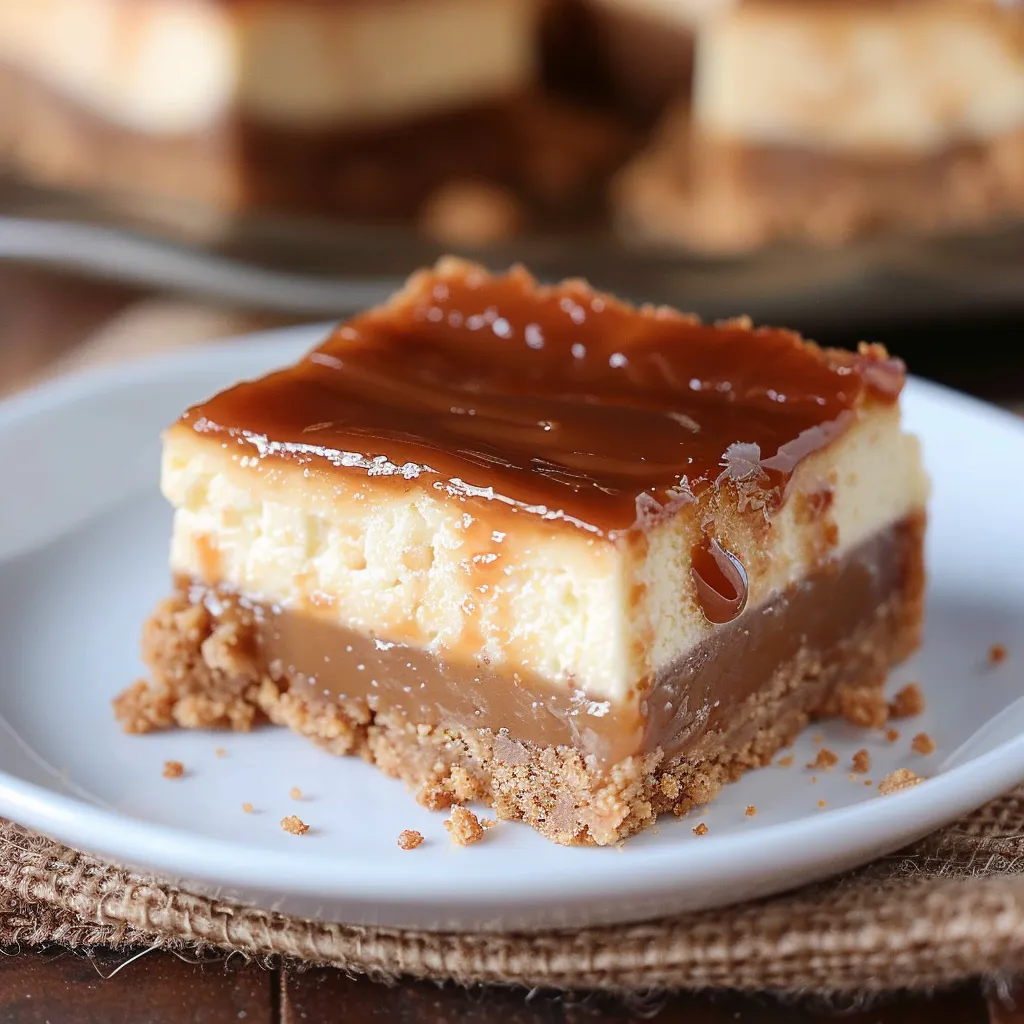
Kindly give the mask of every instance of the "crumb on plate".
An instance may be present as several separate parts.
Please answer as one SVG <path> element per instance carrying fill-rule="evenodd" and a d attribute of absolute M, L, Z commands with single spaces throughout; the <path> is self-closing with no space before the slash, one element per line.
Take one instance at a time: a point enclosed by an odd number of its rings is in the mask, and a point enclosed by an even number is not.
<path fill-rule="evenodd" d="M 303 797 L 301 789 L 297 786 L 293 786 L 290 790 L 289 795 L 292 800 L 301 800 Z"/>
<path fill-rule="evenodd" d="M 827 805 L 826 801 L 823 799 L 819 799 L 817 802 L 817 806 L 822 809 L 826 807 Z"/>
<path fill-rule="evenodd" d="M 889 705 L 889 717 L 899 719 L 911 717 L 921 714 L 925 709 L 925 701 L 919 685 L 915 683 L 909 683 L 900 689 L 894 696 Z"/>
<path fill-rule="evenodd" d="M 222 747 L 217 747 L 214 752 L 216 757 L 223 758 L 227 756 L 227 750 Z"/>
<path fill-rule="evenodd" d="M 242 809 L 244 813 L 249 814 L 253 812 L 254 808 L 253 804 L 249 802 L 244 802 L 242 805 Z"/>
<path fill-rule="evenodd" d="M 827 747 L 821 747 L 817 752 L 815 760 L 807 765 L 808 768 L 820 768 L 828 770 L 839 762 L 838 756 Z"/>
<path fill-rule="evenodd" d="M 999 643 L 995 643 L 990 646 L 988 653 L 988 660 L 990 664 L 995 665 L 1004 662 L 1008 656 L 1008 651 L 1005 645 Z"/>
<path fill-rule="evenodd" d="M 285 831 L 293 835 L 305 835 L 309 830 L 310 826 L 293 814 L 285 817 L 281 821 L 281 828 Z"/>
<path fill-rule="evenodd" d="M 888 706 L 883 695 L 876 687 L 844 687 L 838 691 L 839 710 L 842 716 L 853 725 L 865 728 L 882 728 L 888 720 Z"/>
<path fill-rule="evenodd" d="M 477 842 L 483 837 L 484 829 L 476 815 L 467 808 L 456 805 L 451 809 L 451 818 L 442 822 L 455 843 L 462 846 L 470 845 Z"/>
<path fill-rule="evenodd" d="M 792 765 L 794 761 L 794 755 L 786 755 L 778 760 L 777 764 L 781 767 L 788 767 Z"/>
<path fill-rule="evenodd" d="M 397 845 L 403 850 L 407 851 L 415 849 L 424 842 L 424 837 L 419 831 L 407 829 L 398 834 Z"/>
<path fill-rule="evenodd" d="M 183 763 L 175 760 L 169 760 L 164 762 L 163 770 L 162 774 L 165 779 L 176 779 L 182 777 L 185 771 Z"/>
<path fill-rule="evenodd" d="M 757 811 L 756 805 L 748 805 L 745 809 L 745 816 L 752 817 L 756 815 Z"/>
<path fill-rule="evenodd" d="M 693 834 L 697 836 L 702 836 L 708 834 L 708 826 L 703 822 L 699 822 L 692 830 Z"/>
<path fill-rule="evenodd" d="M 913 737 L 911 746 L 913 751 L 919 754 L 927 756 L 933 753 L 936 749 L 936 744 L 932 737 L 926 732 L 920 732 Z"/>
<path fill-rule="evenodd" d="M 481 825 L 484 829 L 489 829 L 495 827 L 499 822 L 495 819 L 483 818 L 479 820 Z"/>
<path fill-rule="evenodd" d="M 867 773 L 870 769 L 870 755 L 867 749 L 861 748 L 853 754 L 852 761 L 853 771 L 859 773 Z"/>
<path fill-rule="evenodd" d="M 925 780 L 921 776 L 906 768 L 899 768 L 887 775 L 879 784 L 879 790 L 882 795 L 888 795 L 914 786 Z"/>
<path fill-rule="evenodd" d="M 900 737 L 900 733 L 896 728 L 891 728 L 886 731 L 885 736 L 890 743 L 894 743 L 898 741 Z"/>
<path fill-rule="evenodd" d="M 465 180 L 453 181 L 443 185 L 428 198 L 420 214 L 420 229 L 435 241 L 451 247 L 483 247 L 506 241 L 515 236 L 523 227 L 525 212 L 515 195 L 506 189 L 488 183 Z"/>

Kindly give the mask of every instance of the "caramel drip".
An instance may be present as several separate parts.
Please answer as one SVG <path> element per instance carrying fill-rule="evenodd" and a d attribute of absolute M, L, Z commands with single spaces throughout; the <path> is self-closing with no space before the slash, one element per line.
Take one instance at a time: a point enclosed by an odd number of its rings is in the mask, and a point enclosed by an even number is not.
<path fill-rule="evenodd" d="M 691 550 L 691 573 L 695 586 L 698 603 L 704 615 L 711 623 L 720 624 L 728 623 L 739 616 L 745 608 L 749 592 L 747 574 L 739 559 L 721 546 L 717 540 L 704 538 Z"/>
<path fill-rule="evenodd" d="M 417 275 L 391 304 L 355 317 L 293 367 L 226 391 L 187 412 L 182 420 L 196 431 L 234 439 L 252 464 L 284 459 L 347 481 L 347 487 L 429 488 L 470 501 L 500 501 L 510 509 L 612 535 L 638 524 L 639 508 L 656 509 L 733 482 L 779 495 L 798 463 L 846 429 L 865 394 L 880 402 L 894 402 L 903 380 L 902 366 L 875 346 L 856 354 L 820 349 L 786 330 L 754 329 L 741 322 L 711 327 L 669 310 L 637 310 L 575 282 L 542 289 L 523 270 L 497 277 L 450 261 L 438 273 Z"/>

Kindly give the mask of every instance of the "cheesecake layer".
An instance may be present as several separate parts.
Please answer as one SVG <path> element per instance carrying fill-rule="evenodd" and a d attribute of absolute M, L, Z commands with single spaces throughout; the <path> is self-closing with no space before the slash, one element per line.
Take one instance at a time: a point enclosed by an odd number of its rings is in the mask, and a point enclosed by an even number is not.
<path fill-rule="evenodd" d="M 893 3 L 834 2 L 810 5 L 784 0 L 754 0 L 708 21 L 700 33 L 694 89 L 694 120 L 702 135 L 751 145 L 850 154 L 857 159 L 911 154 L 930 155 L 955 145 L 981 143 L 1024 129 L 1024 10 L 992 3 L 965 3 L 958 0 L 899 0 Z"/>
<path fill-rule="evenodd" d="M 536 7 L 530 0 L 359 0 L 329 4 L 317 0 L 36 0 L 0 5 L 0 62 L 33 76 L 103 120 L 135 131 L 172 136 L 208 132 L 232 114 L 274 127 L 312 131 L 390 122 L 522 92 L 533 80 Z"/>
<path fill-rule="evenodd" d="M 522 271 L 495 279 L 454 260 L 416 279 L 389 305 L 351 321 L 296 367 L 226 392 L 186 413 L 166 437 L 162 487 L 176 509 L 171 565 L 176 574 L 369 635 L 407 643 L 466 664 L 483 660 L 615 703 L 675 662 L 748 604 L 751 609 L 923 505 L 927 491 L 916 440 L 902 433 L 897 404 L 903 369 L 879 351 L 824 354 L 788 332 L 755 332 L 743 322 L 713 329 L 666 310 L 635 311 L 579 284 L 540 290 Z M 731 586 L 720 574 L 736 562 L 743 577 L 734 608 L 715 591 Z"/>
<path fill-rule="evenodd" d="M 116 702 L 117 714 L 128 731 L 143 732 L 172 725 L 249 729 L 264 719 L 289 727 L 337 754 L 359 754 L 416 790 L 421 803 L 435 809 L 475 799 L 486 801 L 501 818 L 524 820 L 557 843 L 602 845 L 619 841 L 653 823 L 659 813 L 683 813 L 714 798 L 723 784 L 770 760 L 813 716 L 841 714 L 850 701 L 882 703 L 881 689 L 890 665 L 908 655 L 919 644 L 923 594 L 923 515 L 915 514 L 875 537 L 840 562 L 795 586 L 760 612 L 744 614 L 654 685 L 639 723 L 615 711 L 564 703 L 557 695 L 507 684 L 484 693 L 481 678 L 463 679 L 454 667 L 411 652 L 409 659 L 339 630 L 186 584 L 159 607 L 147 626 L 142 649 L 153 676 L 126 691 Z M 693 702 L 697 694 L 722 694 L 703 715 Z M 365 658 L 334 678 L 339 687 L 327 685 L 340 660 Z M 292 662 L 321 662 L 314 676 Z M 378 686 L 357 686 L 372 672 Z"/>

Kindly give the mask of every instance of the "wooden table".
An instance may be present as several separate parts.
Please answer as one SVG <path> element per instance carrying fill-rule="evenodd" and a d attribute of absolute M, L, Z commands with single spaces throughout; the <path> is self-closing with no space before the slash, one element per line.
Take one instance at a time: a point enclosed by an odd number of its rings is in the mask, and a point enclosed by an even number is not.
<path fill-rule="evenodd" d="M 385 986 L 330 970 L 290 971 L 244 963 L 237 957 L 199 963 L 159 951 L 136 955 L 103 951 L 90 956 L 55 950 L 0 950 L 0 1020 L 14 1024 L 171 1024 L 230 1021 L 263 1024 L 333 1021 L 449 1022 L 453 1024 L 596 1024 L 645 1020 L 694 1024 L 798 1024 L 837 1019 L 855 1024 L 1024 1024 L 1024 989 L 1017 995 L 1008 983 L 987 993 L 977 984 L 934 995 L 890 998 L 851 1013 L 857 1001 L 848 1000 L 833 1007 L 729 995 L 680 995 L 622 999 L 597 995 L 569 996 L 518 989 L 462 989 L 416 982 Z M 240 311 L 203 307 L 118 286 L 81 282 L 0 263 L 0 396 L 48 376 L 81 365 L 207 340 L 270 323 Z M 1024 353 L 1012 346 L 1014 364 L 989 362 L 968 372 L 956 345 L 965 335 L 955 324 L 878 338 L 908 357 L 921 350 L 913 364 L 944 380 L 996 399 L 1024 399 Z M 1024 316 L 1017 322 L 990 325 L 992 331 L 1019 342 Z"/>

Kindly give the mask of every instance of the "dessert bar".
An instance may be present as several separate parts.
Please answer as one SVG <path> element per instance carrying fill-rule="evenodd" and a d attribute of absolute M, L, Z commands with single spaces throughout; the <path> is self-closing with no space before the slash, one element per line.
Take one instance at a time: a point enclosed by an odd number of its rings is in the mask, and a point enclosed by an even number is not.
<path fill-rule="evenodd" d="M 841 714 L 870 724 L 888 670 L 919 643 L 923 609 L 923 541 L 927 487 L 916 440 L 900 427 L 904 366 L 876 345 L 853 352 L 822 349 L 787 330 L 755 329 L 744 319 L 712 326 L 666 308 L 633 308 L 578 281 L 543 287 L 520 268 L 494 277 L 473 264 L 450 259 L 414 276 L 389 303 L 350 319 L 295 365 L 220 393 L 186 411 L 165 435 L 161 482 L 175 510 L 171 556 L 174 589 L 145 626 L 144 654 L 152 674 L 117 698 L 116 712 L 129 732 L 169 726 L 249 728 L 264 720 L 287 726 L 339 754 L 358 754 L 407 782 L 432 809 L 479 798 L 504 819 L 522 819 L 556 842 L 609 844 L 715 797 L 722 784 L 767 761 L 814 716 Z"/>
<path fill-rule="evenodd" d="M 258 209 L 294 213 L 329 213 L 362 219 L 412 216 L 423 199 L 450 176 L 499 173 L 508 148 L 498 140 L 516 133 L 535 80 L 537 3 L 529 0 L 33 0 L 0 4 L 0 165 L 58 187 L 172 199 L 216 210 Z"/>
<path fill-rule="evenodd" d="M 792 0 L 747 0 L 702 23 L 697 38 L 692 110 L 677 108 L 667 116 L 651 148 L 626 169 L 614 189 L 620 222 L 626 233 L 656 243 L 726 251 L 748 250 L 778 239 L 805 239 L 833 245 L 858 235 L 903 228 L 919 232 L 969 229 L 1024 215 L 1024 9 L 1020 5 L 952 0 L 898 0 L 894 3 L 805 3 Z"/>

